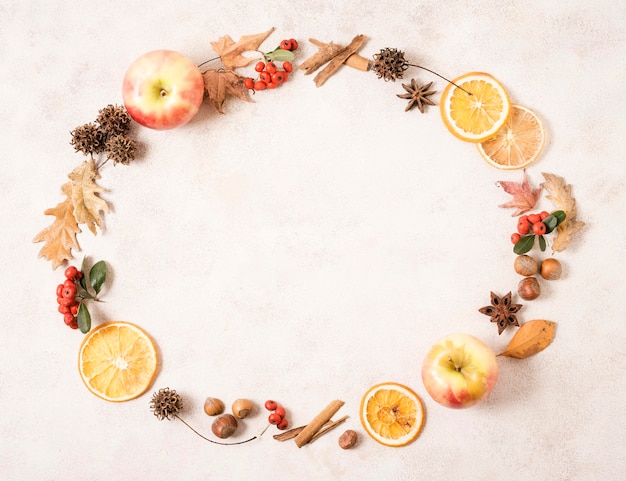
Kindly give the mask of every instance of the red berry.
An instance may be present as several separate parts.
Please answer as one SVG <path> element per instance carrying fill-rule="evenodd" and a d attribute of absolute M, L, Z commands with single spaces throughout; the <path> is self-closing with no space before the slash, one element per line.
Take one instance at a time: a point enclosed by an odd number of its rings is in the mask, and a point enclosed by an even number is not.
<path fill-rule="evenodd" d="M 528 220 L 531 224 L 535 224 L 541 221 L 541 218 L 539 214 L 532 214 L 528 215 Z"/>
<path fill-rule="evenodd" d="M 298 43 L 295 39 L 291 38 L 289 40 L 291 44 L 291 50 L 296 50 L 298 47 Z"/>
<path fill-rule="evenodd" d="M 547 211 L 542 211 L 539 215 L 542 221 L 550 215 Z"/>
<path fill-rule="evenodd" d="M 267 83 L 271 82 L 271 73 L 268 71 L 262 71 L 264 72 L 260 72 L 259 77 L 260 81 L 262 81 L 267 84 Z"/>
<path fill-rule="evenodd" d="M 273 89 L 277 87 L 278 87 L 279 84 L 272 82 L 268 82 L 267 84 L 267 88 L 269 89 Z"/>
<path fill-rule="evenodd" d="M 69 312 L 75 316 L 77 315 L 79 307 L 79 303 L 74 303 L 76 304 L 72 304 L 69 308 L 70 310 L 71 311 Z"/>
<path fill-rule="evenodd" d="M 78 325 L 77 320 L 75 317 L 74 319 L 68 326 L 73 329 L 78 329 Z"/>
<path fill-rule="evenodd" d="M 283 83 L 285 80 L 285 72 L 277 71 L 278 72 L 273 73 L 271 79 L 272 77 L 272 82 L 278 84 Z"/>
<path fill-rule="evenodd" d="M 265 68 L 265 64 L 263 61 L 259 61 L 255 66 L 255 71 L 260 72 L 262 72 Z"/>
<path fill-rule="evenodd" d="M 73 299 L 75 297 L 77 290 L 75 286 L 65 286 L 62 291 L 62 297 L 67 298 Z"/>
<path fill-rule="evenodd" d="M 538 235 L 542 235 L 546 233 L 546 225 L 542 222 L 538 222 L 534 224 L 533 225 L 533 230 L 534 234 Z"/>
<path fill-rule="evenodd" d="M 73 297 L 62 297 L 57 299 L 58 303 L 62 306 L 67 306 L 67 307 L 71 306 L 74 302 L 74 301 Z"/>
<path fill-rule="evenodd" d="M 270 424 L 276 425 L 280 423 L 282 421 L 282 417 L 275 413 L 273 413 L 268 416 L 268 420 Z"/>
<path fill-rule="evenodd" d="M 287 428 L 289 424 L 288 420 L 283 418 L 278 424 L 276 429 L 283 430 L 287 429 Z"/>
<path fill-rule="evenodd" d="M 70 266 L 65 270 L 64 274 L 67 279 L 73 279 L 77 277 L 79 271 L 78 270 L 75 266 Z"/>
<path fill-rule="evenodd" d="M 521 235 L 518 233 L 513 233 L 511 236 L 511 241 L 514 245 L 515 244 L 521 239 Z"/>
<path fill-rule="evenodd" d="M 60 297 L 62 297 L 62 291 L 65 286 L 63 285 L 65 284 L 59 284 L 57 287 L 56 292 L 57 298 Z"/>
<path fill-rule="evenodd" d="M 65 298 L 61 297 L 63 296 L 58 296 L 57 299 L 57 303 L 60 305 L 62 305 L 62 303 Z"/>
<path fill-rule="evenodd" d="M 59 305 L 58 308 L 59 313 L 64 314 L 70 313 L 71 312 L 71 308 L 68 306 Z"/>
<path fill-rule="evenodd" d="M 527 221 L 521 221 L 521 219 L 518 223 L 517 229 L 520 234 L 525 235 L 529 233 L 530 229 L 530 223 Z"/>
<path fill-rule="evenodd" d="M 75 281 L 68 279 L 64 281 L 63 286 L 66 287 L 76 287 Z"/>
<path fill-rule="evenodd" d="M 274 411 L 277 414 L 282 418 L 286 417 L 285 416 L 285 409 L 281 406 L 277 406 Z"/>
<path fill-rule="evenodd" d="M 266 65 L 266 71 L 270 73 L 271 74 L 275 73 L 277 71 L 277 67 L 275 63 L 273 62 L 268 62 Z"/>
<path fill-rule="evenodd" d="M 293 66 L 290 61 L 287 61 L 283 62 L 283 69 L 287 72 L 292 72 L 293 70 Z"/>
<path fill-rule="evenodd" d="M 253 89 L 254 85 L 254 80 L 251 78 L 249 77 L 244 79 L 244 84 L 245 88 L 249 89 Z"/>
<path fill-rule="evenodd" d="M 65 324 L 69 325 L 75 321 L 75 316 L 70 313 L 66 313 L 64 316 L 64 320 Z"/>
<path fill-rule="evenodd" d="M 266 83 L 260 80 L 259 80 L 254 83 L 254 89 L 258 91 L 258 90 L 262 90 L 266 89 L 267 85 Z"/>
<path fill-rule="evenodd" d="M 270 411 L 274 411 L 278 406 L 277 402 L 273 400 L 267 400 L 264 405 L 267 410 Z"/>
<path fill-rule="evenodd" d="M 286 39 L 280 42 L 279 48 L 283 49 L 284 50 L 291 50 L 291 44 L 290 40 Z"/>

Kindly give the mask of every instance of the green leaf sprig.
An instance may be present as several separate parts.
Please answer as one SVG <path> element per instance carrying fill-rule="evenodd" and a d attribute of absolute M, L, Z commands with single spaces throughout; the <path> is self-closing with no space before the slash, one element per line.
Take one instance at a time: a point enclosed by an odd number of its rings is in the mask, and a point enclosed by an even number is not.
<path fill-rule="evenodd" d="M 529 234 L 521 237 L 517 243 L 515 244 L 513 249 L 516 254 L 521 255 L 530 251 L 533 247 L 535 243 L 535 237 L 538 237 L 538 243 L 541 251 L 546 251 L 547 244 L 544 235 Z M 546 227 L 546 231 L 545 234 L 548 234 L 558 227 L 558 225 L 565 221 L 566 215 L 563 210 L 558 210 L 551 213 L 549 216 L 542 220 Z"/>
<path fill-rule="evenodd" d="M 91 316 L 85 301 L 90 300 L 99 302 L 101 301 L 98 297 L 106 281 L 107 273 L 107 267 L 105 262 L 101 260 L 97 262 L 89 269 L 86 267 L 86 257 L 83 261 L 81 268 L 83 275 L 79 280 L 77 284 L 77 296 L 80 300 L 77 316 L 77 321 L 80 331 L 85 334 L 91 330 Z"/>

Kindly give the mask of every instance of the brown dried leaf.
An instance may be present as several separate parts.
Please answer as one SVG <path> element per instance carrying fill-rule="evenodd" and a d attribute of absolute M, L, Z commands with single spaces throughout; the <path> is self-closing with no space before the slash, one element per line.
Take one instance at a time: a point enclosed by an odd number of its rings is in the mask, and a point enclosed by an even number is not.
<path fill-rule="evenodd" d="M 204 81 L 204 86 L 209 98 L 213 103 L 218 112 L 223 113 L 222 106 L 228 94 L 245 101 L 252 101 L 249 96 L 249 92 L 243 84 L 243 78 L 232 71 L 226 71 L 208 70 L 202 73 Z"/>
<path fill-rule="evenodd" d="M 62 187 L 62 192 L 67 198 L 55 207 L 45 210 L 44 215 L 52 215 L 56 217 L 53 223 L 35 236 L 33 240 L 34 243 L 45 242 L 39 253 L 39 257 L 44 257 L 52 262 L 52 268 L 55 269 L 61 265 L 65 260 L 69 260 L 73 257 L 71 252 L 72 248 L 80 252 L 80 248 L 75 235 L 81 232 L 74 216 L 74 206 L 71 197 L 72 186 L 70 182 L 66 182 Z"/>
<path fill-rule="evenodd" d="M 499 205 L 499 207 L 506 208 L 514 208 L 518 209 L 511 216 L 518 216 L 528 211 L 534 207 L 541 193 L 541 187 L 533 190 L 530 186 L 525 172 L 524 170 L 522 183 L 503 181 L 497 182 L 505 191 L 513 196 L 512 200 L 504 204 Z"/>
<path fill-rule="evenodd" d="M 227 70 L 233 70 L 239 67 L 244 67 L 259 58 L 246 58 L 240 54 L 247 51 L 257 51 L 260 45 L 276 28 L 273 27 L 266 32 L 252 35 L 246 35 L 241 37 L 239 41 L 235 42 L 231 37 L 227 35 L 222 37 L 215 42 L 211 42 L 212 47 L 220 57 L 223 64 Z"/>
<path fill-rule="evenodd" d="M 548 347 L 554 338 L 556 327 L 556 323 L 551 321 L 543 320 L 532 320 L 522 324 L 510 341 L 505 350 L 497 355 L 520 359 L 524 359 L 538 353 Z"/>
<path fill-rule="evenodd" d="M 571 243 L 574 235 L 584 227 L 585 223 L 576 219 L 577 214 L 576 203 L 575 199 L 571 196 L 571 185 L 565 183 L 563 178 L 553 174 L 547 173 L 542 173 L 546 181 L 541 185 L 550 193 L 547 198 L 553 201 L 557 208 L 566 212 L 566 219 L 557 228 L 557 235 L 552 244 L 553 251 L 562 251 Z"/>
<path fill-rule="evenodd" d="M 68 176 L 71 181 L 71 197 L 74 208 L 74 216 L 79 224 L 86 224 L 93 234 L 96 235 L 96 226 L 101 227 L 102 223 L 100 212 L 109 213 L 109 206 L 107 202 L 98 195 L 106 190 L 99 186 L 94 182 L 101 177 L 96 170 L 94 160 L 84 161 L 84 162 L 73 170 Z"/>

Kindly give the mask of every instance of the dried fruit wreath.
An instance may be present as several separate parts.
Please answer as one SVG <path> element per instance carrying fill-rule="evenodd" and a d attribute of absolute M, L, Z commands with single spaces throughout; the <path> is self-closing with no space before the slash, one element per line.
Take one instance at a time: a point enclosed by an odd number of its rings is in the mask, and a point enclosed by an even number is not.
<path fill-rule="evenodd" d="M 479 155 L 492 166 L 502 169 L 524 169 L 538 158 L 546 140 L 542 122 L 531 109 L 511 102 L 504 86 L 490 74 L 472 71 L 451 81 L 429 69 L 409 62 L 401 50 L 385 47 L 368 59 L 358 54 L 367 37 L 357 34 L 347 46 L 310 39 L 318 51 L 295 68 L 298 40 L 286 37 L 272 51 L 264 52 L 259 48 L 275 29 L 241 37 L 237 42 L 225 35 L 211 45 L 218 56 L 198 66 L 181 53 L 165 50 L 152 51 L 138 58 L 127 70 L 123 84 L 123 106 L 109 105 L 100 110 L 95 120 L 71 130 L 71 145 L 85 156 L 60 189 L 65 199 L 43 213 L 54 217 L 54 222 L 35 236 L 34 242 L 44 242 L 38 256 L 47 258 L 55 269 L 73 260 L 72 251 L 81 251 L 77 238 L 83 224 L 95 235 L 102 226 L 102 214 L 110 212 L 109 203 L 100 196 L 104 190 L 97 182 L 104 165 L 128 165 L 135 159 L 136 143 L 129 131 L 133 121 L 152 129 L 171 129 L 189 122 L 206 98 L 221 114 L 227 97 L 250 101 L 250 93 L 279 87 L 299 71 L 313 76 L 319 88 L 344 65 L 375 74 L 382 80 L 396 82 L 412 67 L 428 71 L 447 82 L 438 103 L 444 125 L 458 139 L 476 144 Z M 123 322 L 104 322 L 92 329 L 88 303 L 98 300 L 107 278 L 107 264 L 103 261 L 92 263 L 85 257 L 81 266 L 66 266 L 62 283 L 57 286 L 58 309 L 67 325 L 86 334 L 79 350 L 79 372 L 88 390 L 108 401 L 123 401 L 137 398 L 151 387 L 158 365 L 157 351 L 151 338 L 138 326 Z M 563 251 L 585 224 L 577 219 L 576 204 L 569 185 L 559 176 L 543 172 L 544 182 L 533 189 L 524 171 L 521 182 L 498 182 L 512 199 L 498 207 L 516 208 L 517 226 L 512 236 L 515 271 L 522 276 L 515 295 L 528 302 L 540 296 L 542 282 L 561 278 L 562 265 L 553 255 L 541 261 L 529 254 L 536 244 L 543 253 L 550 235 L 552 253 Z M 425 357 L 421 372 L 425 389 L 436 402 L 452 408 L 469 407 L 488 397 L 498 378 L 497 356 L 484 342 L 469 334 L 452 334 L 436 342 Z M 370 387 L 362 398 L 359 414 L 363 428 L 373 439 L 387 446 L 404 446 L 417 438 L 423 426 L 424 410 L 420 397 L 410 388 L 391 381 Z M 478 309 L 497 325 L 499 334 L 511 326 L 518 328 L 501 356 L 524 359 L 545 349 L 554 337 L 556 323 L 545 319 L 519 323 L 518 313 L 522 307 L 509 293 L 490 292 L 490 304 Z M 178 419 L 207 441 L 219 444 L 242 444 L 258 437 L 232 442 L 222 441 L 235 433 L 239 423 L 257 408 L 255 402 L 239 398 L 227 414 L 222 400 L 208 397 L 203 410 L 214 418 L 211 431 L 218 440 L 200 434 L 181 418 L 182 400 L 177 391 L 166 388 L 154 392 L 149 405 L 157 419 Z M 281 432 L 273 437 L 280 441 L 292 438 L 300 448 L 341 424 L 347 417 L 331 420 L 344 403 L 335 399 L 306 425 L 287 430 L 289 423 L 284 407 L 267 399 L 268 425 L 276 425 Z M 424 114 L 434 103 L 433 81 L 422 85 L 413 77 L 396 96 L 406 101 L 406 112 L 415 108 Z M 544 189 L 555 206 L 555 211 L 532 212 Z M 338 444 L 345 449 L 355 446 L 358 434 L 352 429 L 339 436 Z M 243 76 L 238 72 L 246 67 L 250 74 L 254 63 L 254 74 Z M 241 54 L 255 51 L 256 58 Z M 202 70 L 204 65 L 220 65 Z"/>

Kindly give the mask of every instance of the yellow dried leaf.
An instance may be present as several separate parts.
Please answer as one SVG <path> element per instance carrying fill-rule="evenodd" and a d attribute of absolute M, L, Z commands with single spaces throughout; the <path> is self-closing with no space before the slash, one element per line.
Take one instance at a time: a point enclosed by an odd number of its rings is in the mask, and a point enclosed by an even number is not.
<path fill-rule="evenodd" d="M 246 58 L 240 54 L 247 51 L 258 51 L 260 44 L 276 29 L 273 27 L 266 32 L 252 35 L 246 35 L 241 37 L 239 41 L 235 42 L 230 36 L 226 35 L 220 38 L 215 42 L 211 42 L 212 47 L 219 56 L 223 64 L 227 70 L 233 70 L 239 67 L 244 67 L 259 58 Z"/>
<path fill-rule="evenodd" d="M 552 341 L 554 337 L 556 328 L 556 323 L 551 321 L 543 320 L 533 320 L 524 323 L 517 331 L 510 341 L 505 350 L 497 355 L 520 359 L 524 359 L 533 355 L 545 349 Z"/>
<path fill-rule="evenodd" d="M 101 177 L 96 170 L 94 160 L 84 162 L 73 170 L 68 176 L 72 182 L 71 197 L 74 207 L 74 216 L 79 224 L 86 224 L 93 234 L 96 235 L 96 226 L 101 227 L 102 223 L 100 212 L 109 213 L 109 208 L 108 203 L 98 195 L 106 190 L 99 186 L 94 182 Z"/>
<path fill-rule="evenodd" d="M 55 269 L 61 265 L 65 260 L 69 260 L 73 257 L 71 252 L 72 248 L 80 252 L 80 248 L 75 235 L 81 232 L 74 216 L 74 206 L 71 197 L 72 185 L 68 182 L 62 186 L 62 192 L 67 198 L 55 207 L 45 210 L 44 215 L 52 215 L 56 217 L 53 223 L 36 235 L 33 241 L 34 243 L 45 242 L 39 253 L 39 257 L 44 257 L 52 262 L 52 268 Z"/>
<path fill-rule="evenodd" d="M 553 174 L 547 173 L 542 173 L 546 181 L 541 185 L 550 193 L 546 197 L 553 201 L 557 208 L 566 212 L 566 219 L 556 228 L 557 235 L 552 245 L 553 251 L 563 251 L 570 243 L 573 239 L 573 236 L 584 227 L 585 223 L 576 219 L 577 213 L 576 202 L 571 193 L 571 185 L 565 183 L 563 178 Z"/>
<path fill-rule="evenodd" d="M 245 101 L 251 101 L 248 90 L 243 84 L 243 78 L 232 71 L 226 71 L 208 70 L 202 73 L 204 81 L 204 86 L 209 98 L 213 103 L 218 112 L 223 113 L 222 106 L 228 94 Z"/>

